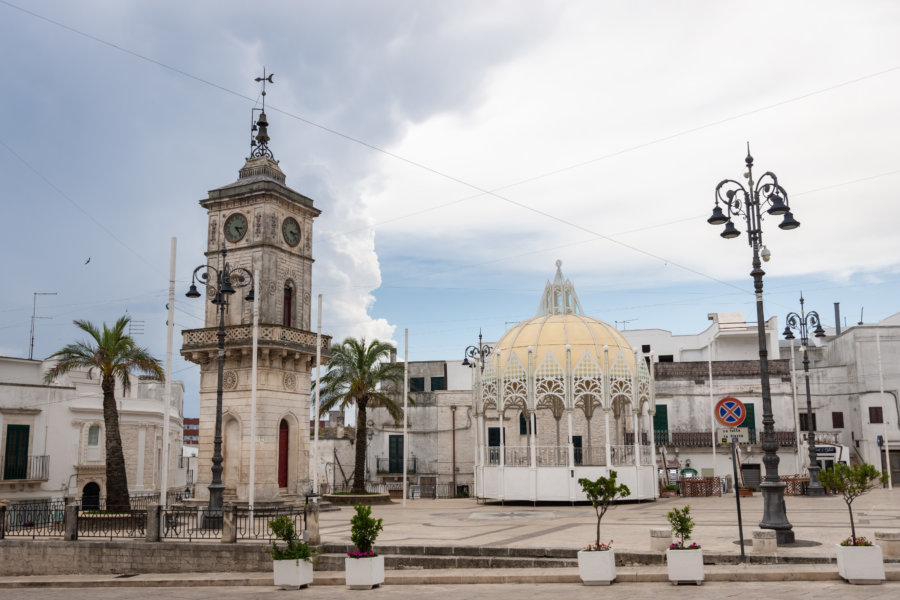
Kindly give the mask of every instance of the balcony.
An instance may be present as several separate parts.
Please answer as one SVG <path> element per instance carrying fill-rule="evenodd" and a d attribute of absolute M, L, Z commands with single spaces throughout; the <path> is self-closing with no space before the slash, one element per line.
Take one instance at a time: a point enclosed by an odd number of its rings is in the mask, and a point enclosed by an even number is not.
<path fill-rule="evenodd" d="M 376 457 L 376 471 L 378 475 L 387 474 L 403 474 L 403 461 L 402 457 L 398 458 Z M 416 466 L 417 461 L 415 457 L 409 457 L 407 460 L 407 474 L 413 474 L 417 473 Z"/>
<path fill-rule="evenodd" d="M 712 443 L 712 435 L 710 431 L 682 431 L 654 430 L 654 439 L 656 446 L 693 447 L 710 447 Z M 776 431 L 774 431 L 775 439 L 779 446 L 784 447 L 794 446 L 796 442 L 795 432 L 791 430 Z M 748 444 L 762 444 L 762 431 L 754 429 L 744 429 L 749 437 Z"/>
<path fill-rule="evenodd" d="M 35 456 L 12 456 L 0 457 L 0 464 L 2 468 L 0 480 L 5 481 L 47 481 L 49 476 L 49 455 Z"/>

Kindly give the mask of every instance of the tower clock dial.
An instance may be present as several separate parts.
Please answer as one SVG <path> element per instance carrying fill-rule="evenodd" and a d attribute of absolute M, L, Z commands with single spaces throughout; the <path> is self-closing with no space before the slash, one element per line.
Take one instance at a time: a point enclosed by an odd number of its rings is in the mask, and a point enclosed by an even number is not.
<path fill-rule="evenodd" d="M 297 221 L 293 217 L 288 217 L 283 221 L 282 230 L 283 236 L 287 244 L 293 247 L 298 245 L 301 238 L 300 227 Z"/>
<path fill-rule="evenodd" d="M 245 216 L 239 213 L 237 213 L 230 216 L 226 221 L 224 227 L 224 233 L 226 240 L 233 243 L 241 240 L 247 232 L 248 228 L 247 220 Z"/>

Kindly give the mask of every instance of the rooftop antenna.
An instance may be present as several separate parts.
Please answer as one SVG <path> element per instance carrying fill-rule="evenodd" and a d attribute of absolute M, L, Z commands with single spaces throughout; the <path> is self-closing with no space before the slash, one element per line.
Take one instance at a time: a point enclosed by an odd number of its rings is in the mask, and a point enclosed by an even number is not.
<path fill-rule="evenodd" d="M 634 321 L 638 320 L 640 319 L 634 318 L 633 319 L 623 320 L 617 320 L 615 321 L 616 327 L 618 330 L 620 322 L 623 326 L 623 330 L 627 330 L 627 324 Z"/>
<path fill-rule="evenodd" d="M 254 81 L 262 84 L 262 89 L 261 93 L 262 101 L 262 108 L 251 108 L 251 158 L 265 157 L 274 160 L 273 155 L 267 145 L 270 139 L 267 132 L 268 123 L 265 112 L 266 83 L 274 83 L 272 73 L 266 74 L 265 66 L 262 77 L 256 77 Z M 254 117 L 257 111 L 260 113 L 258 118 L 254 123 Z M 253 132 L 257 132 L 254 137 Z"/>
<path fill-rule="evenodd" d="M 861 307 L 860 316 L 860 320 L 858 323 L 859 326 L 861 326 L 864 324 L 863 319 L 863 315 L 864 307 Z"/>
<path fill-rule="evenodd" d="M 38 295 L 57 295 L 56 292 L 49 293 L 43 292 L 33 292 L 33 312 L 31 318 L 30 348 L 29 353 L 29 360 L 33 360 L 34 335 L 35 331 L 34 323 L 36 319 L 52 319 L 52 317 L 42 317 L 36 316 L 36 299 Z"/>

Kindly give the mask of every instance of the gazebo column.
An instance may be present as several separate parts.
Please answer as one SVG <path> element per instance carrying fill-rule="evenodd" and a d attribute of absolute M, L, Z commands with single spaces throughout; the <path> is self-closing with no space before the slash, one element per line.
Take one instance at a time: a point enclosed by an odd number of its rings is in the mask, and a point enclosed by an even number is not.
<path fill-rule="evenodd" d="M 636 414 L 632 409 L 632 416 L 631 416 L 633 432 L 634 432 L 633 438 L 634 456 L 634 464 L 636 467 L 640 466 L 640 443 L 639 414 Z"/>
<path fill-rule="evenodd" d="M 531 411 L 530 418 L 531 429 L 529 438 L 530 440 L 530 463 L 532 468 L 536 468 L 536 438 L 535 434 L 536 424 L 536 411 Z"/>
<path fill-rule="evenodd" d="M 605 446 L 606 464 L 607 468 L 612 468 L 611 451 L 611 447 L 610 442 L 611 438 L 610 433 L 610 410 L 604 408 L 605 426 Z"/>
<path fill-rule="evenodd" d="M 573 436 L 573 424 L 572 409 L 566 409 L 568 433 L 567 442 L 568 467 L 571 469 L 575 467 Z"/>
<path fill-rule="evenodd" d="M 501 468 L 505 466 L 505 440 L 503 420 L 503 410 L 498 411 L 499 425 L 500 442 L 499 451 L 499 465 Z"/>

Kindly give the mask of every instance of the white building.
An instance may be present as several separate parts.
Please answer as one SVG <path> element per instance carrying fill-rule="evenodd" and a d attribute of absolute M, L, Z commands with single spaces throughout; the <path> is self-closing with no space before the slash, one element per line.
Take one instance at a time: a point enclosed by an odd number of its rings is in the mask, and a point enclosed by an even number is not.
<path fill-rule="evenodd" d="M 75 371 L 60 377 L 50 385 L 44 383 L 43 376 L 54 362 L 4 357 L 0 357 L 0 499 L 25 500 L 70 497 L 105 497 L 105 452 L 102 393 L 98 376 L 90 378 L 86 371 Z M 148 494 L 160 491 L 163 435 L 164 383 L 133 378 L 130 392 L 125 395 L 117 384 L 116 394 L 129 489 L 131 494 Z M 185 487 L 187 470 L 181 466 L 183 384 L 176 381 L 171 386 L 172 396 L 169 414 L 169 490 L 183 491 Z"/>

